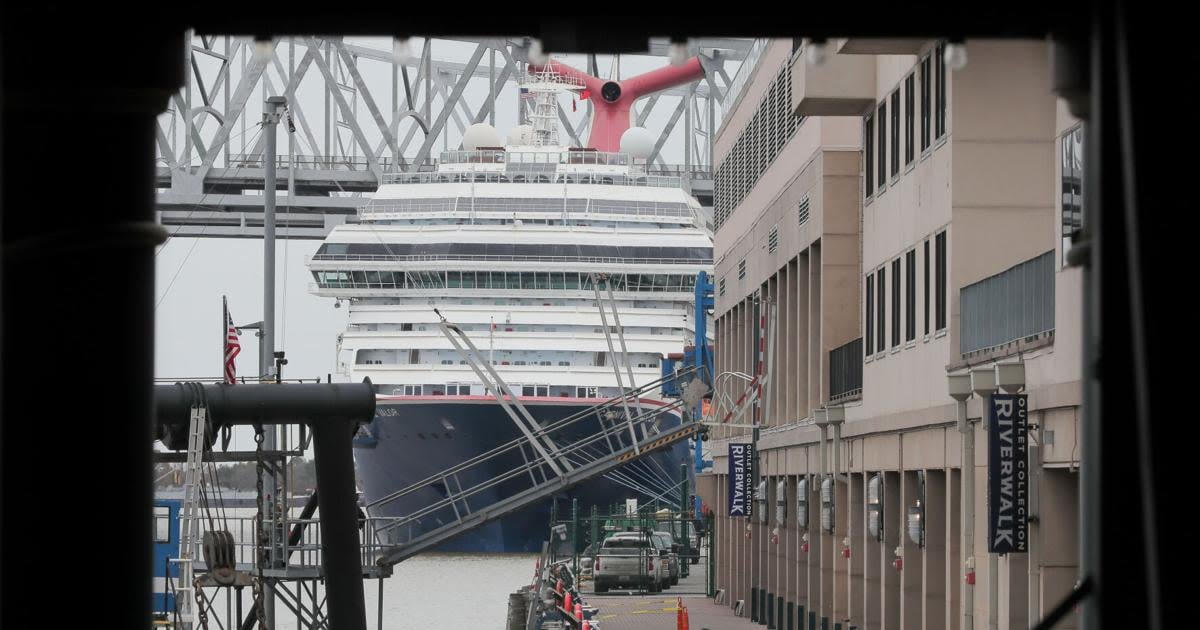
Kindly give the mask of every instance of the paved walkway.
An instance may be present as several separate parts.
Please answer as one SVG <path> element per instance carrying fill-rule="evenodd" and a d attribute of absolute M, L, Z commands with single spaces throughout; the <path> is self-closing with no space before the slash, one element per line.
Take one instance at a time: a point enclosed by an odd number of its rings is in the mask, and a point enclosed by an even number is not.
<path fill-rule="evenodd" d="M 688 613 L 689 630 L 746 630 L 762 627 L 746 618 L 736 617 L 730 607 L 714 604 L 712 600 L 702 595 L 686 595 L 672 596 L 665 593 L 653 595 L 616 595 L 590 596 L 586 598 L 587 603 L 599 608 L 598 618 L 602 630 L 677 630 L 677 602 L 680 597 Z"/>

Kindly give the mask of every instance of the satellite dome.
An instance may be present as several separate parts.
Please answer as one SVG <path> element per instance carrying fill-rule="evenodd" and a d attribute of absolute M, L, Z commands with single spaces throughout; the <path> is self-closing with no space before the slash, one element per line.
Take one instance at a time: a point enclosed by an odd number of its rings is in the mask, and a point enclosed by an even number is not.
<path fill-rule="evenodd" d="M 473 151 L 483 147 L 498 147 L 502 146 L 500 136 L 493 126 L 484 123 L 477 123 L 467 128 L 463 135 L 463 147 L 467 150 Z"/>
<path fill-rule="evenodd" d="M 620 139 L 620 151 L 627 154 L 636 159 L 647 159 L 655 146 L 655 139 L 652 133 L 644 127 L 632 127 L 623 133 Z"/>
<path fill-rule="evenodd" d="M 510 130 L 507 139 L 508 145 L 521 146 L 527 146 L 532 145 L 534 136 L 532 125 L 517 125 Z"/>

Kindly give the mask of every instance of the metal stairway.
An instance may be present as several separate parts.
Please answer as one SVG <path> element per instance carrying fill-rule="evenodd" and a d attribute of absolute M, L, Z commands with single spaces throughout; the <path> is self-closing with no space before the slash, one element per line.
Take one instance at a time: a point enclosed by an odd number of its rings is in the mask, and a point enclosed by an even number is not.
<path fill-rule="evenodd" d="M 381 552 L 376 559 L 378 565 L 393 565 L 473 529 L 551 497 L 582 482 L 610 472 L 650 454 L 696 435 L 704 426 L 682 414 L 687 405 L 681 400 L 653 407 L 639 400 L 661 386 L 662 378 L 545 426 L 522 426 L 522 436 L 368 504 Z M 389 504 L 406 497 L 422 506 L 398 518 L 379 515 Z M 663 421 L 673 412 L 685 419 L 678 425 Z M 493 473 L 497 466 L 506 466 L 500 474 Z M 686 372 L 671 377 L 687 376 Z"/>
<path fill-rule="evenodd" d="M 197 543 L 201 538 L 199 531 L 200 524 L 199 503 L 203 480 L 202 462 L 207 430 L 207 408 L 203 406 L 192 406 L 190 416 L 187 457 L 185 465 L 184 497 L 180 519 L 179 575 L 176 600 L 178 604 L 180 618 L 185 627 L 190 627 L 194 620 L 193 600 L 195 588 L 194 581 Z"/>

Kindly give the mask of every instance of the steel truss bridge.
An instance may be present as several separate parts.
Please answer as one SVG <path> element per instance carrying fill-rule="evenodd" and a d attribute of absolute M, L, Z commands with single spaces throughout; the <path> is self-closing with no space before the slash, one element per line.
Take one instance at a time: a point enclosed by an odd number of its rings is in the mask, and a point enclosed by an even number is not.
<path fill-rule="evenodd" d="M 522 107 L 515 86 L 531 56 L 529 38 L 425 40 L 416 49 L 394 39 L 390 51 L 337 37 L 297 36 L 257 42 L 248 36 L 192 36 L 186 83 L 157 122 L 157 217 L 172 236 L 262 238 L 265 145 L 259 118 L 267 96 L 284 95 L 290 104 L 290 125 L 283 125 L 277 160 L 279 190 L 277 213 L 278 238 L 321 239 L 337 224 L 357 221 L 357 209 L 389 173 L 432 170 L 439 151 L 457 149 L 463 131 L 471 124 L 486 122 L 496 125 L 497 108 L 518 112 Z M 752 39 L 700 39 L 688 41 L 688 53 L 701 56 L 705 80 L 645 98 L 635 106 L 634 123 L 643 126 L 657 110 L 656 120 L 667 116 L 648 164 L 650 173 L 681 176 L 704 206 L 712 206 L 712 145 L 732 73 L 751 48 Z M 579 147 L 587 135 L 592 103 L 585 101 L 558 109 L 563 140 Z M 651 39 L 646 53 L 667 65 L 670 47 L 668 40 Z M 591 74 L 601 75 L 595 54 L 586 61 Z M 447 60 L 456 52 L 469 52 L 466 62 Z M 663 158 L 665 148 L 683 159 L 670 163 Z M 502 132 L 518 122 L 514 117 L 497 125 Z M 613 60 L 613 69 L 620 78 L 619 60 Z"/>

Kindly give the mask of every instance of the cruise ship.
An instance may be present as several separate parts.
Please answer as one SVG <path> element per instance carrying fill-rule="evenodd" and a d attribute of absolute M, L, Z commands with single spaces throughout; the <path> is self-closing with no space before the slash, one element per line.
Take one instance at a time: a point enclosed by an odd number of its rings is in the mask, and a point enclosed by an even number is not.
<path fill-rule="evenodd" d="M 359 223 L 336 226 L 308 263 L 315 281 L 314 292 L 348 307 L 348 328 L 339 338 L 339 354 L 352 381 L 369 377 L 378 389 L 377 415 L 355 440 L 357 473 L 368 503 L 519 437 L 518 428 L 438 326 L 442 317 L 460 327 L 542 426 L 594 406 L 622 393 L 612 367 L 615 361 L 642 386 L 660 379 L 662 359 L 695 343 L 693 289 L 698 273 L 712 269 L 712 236 L 699 203 L 688 193 L 686 179 L 646 174 L 645 159 L 653 143 L 647 130 L 634 127 L 621 134 L 621 152 L 559 145 L 557 135 L 557 93 L 581 87 L 576 79 L 548 69 L 527 78 L 521 86 L 535 97 L 527 123 L 510 130 L 505 141 L 487 124 L 468 128 L 461 149 L 442 153 L 433 171 L 391 175 L 359 212 Z M 633 497 L 645 501 L 676 481 L 689 445 L 679 444 L 631 464 L 636 470 L 589 480 L 555 500 L 578 498 L 580 506 L 608 506 Z M 515 513 L 443 544 L 442 551 L 535 552 L 546 538 L 550 504 Z M 608 275 L 628 355 L 614 354 L 605 333 L 592 275 Z M 438 499 L 418 494 L 383 506 L 383 517 L 401 516 Z M 638 400 L 643 410 L 665 405 L 655 394 Z M 679 416 L 663 413 L 668 427 Z M 610 336 L 616 332 L 610 311 Z"/>

